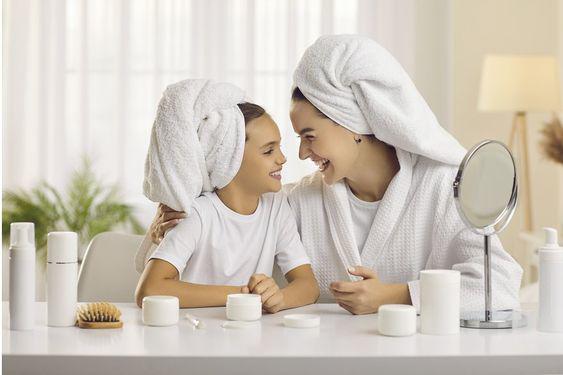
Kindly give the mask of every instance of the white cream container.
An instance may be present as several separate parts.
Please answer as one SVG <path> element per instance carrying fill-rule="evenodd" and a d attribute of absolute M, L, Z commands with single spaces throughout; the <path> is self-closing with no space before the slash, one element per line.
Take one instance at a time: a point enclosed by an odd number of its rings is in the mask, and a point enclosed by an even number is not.
<path fill-rule="evenodd" d="M 252 294 L 231 294 L 227 296 L 226 311 L 226 316 L 228 320 L 243 321 L 254 321 L 260 319 L 262 315 L 262 304 L 260 295 Z"/>
<path fill-rule="evenodd" d="M 142 320 L 145 325 L 154 326 L 168 326 L 177 324 L 179 319 L 179 299 L 174 296 L 147 296 L 143 298 L 142 305 Z"/>
<path fill-rule="evenodd" d="M 420 319 L 421 323 L 420 328 L 421 333 L 426 334 L 441 335 L 458 334 L 460 329 L 460 272 L 456 270 L 424 270 L 420 272 Z"/>
<path fill-rule="evenodd" d="M 389 304 L 380 306 L 378 312 L 378 330 L 380 334 L 387 336 L 409 336 L 416 333 L 416 310 L 413 306 L 401 304 Z"/>

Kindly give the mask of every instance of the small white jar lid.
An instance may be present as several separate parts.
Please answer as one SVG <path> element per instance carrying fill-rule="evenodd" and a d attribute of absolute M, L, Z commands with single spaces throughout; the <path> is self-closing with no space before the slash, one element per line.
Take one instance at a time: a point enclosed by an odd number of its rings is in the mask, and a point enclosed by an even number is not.
<path fill-rule="evenodd" d="M 297 328 L 309 328 L 318 327 L 320 324 L 320 316 L 312 314 L 290 314 L 284 316 L 284 324 L 286 327 Z"/>
<path fill-rule="evenodd" d="M 152 326 L 167 326 L 177 324 L 179 317 L 179 299 L 174 296 L 168 296 L 156 295 L 154 296 L 147 296 L 143 298 L 142 305 L 142 319 L 144 324 Z"/>
<path fill-rule="evenodd" d="M 378 312 L 378 330 L 380 334 L 388 336 L 409 336 L 416 333 L 416 310 L 412 305 L 391 304 L 380 306 Z"/>
<path fill-rule="evenodd" d="M 229 305 L 233 306 L 238 305 L 255 305 L 260 304 L 261 306 L 261 296 L 257 294 L 230 294 L 227 296 L 227 300 L 226 304 Z"/>

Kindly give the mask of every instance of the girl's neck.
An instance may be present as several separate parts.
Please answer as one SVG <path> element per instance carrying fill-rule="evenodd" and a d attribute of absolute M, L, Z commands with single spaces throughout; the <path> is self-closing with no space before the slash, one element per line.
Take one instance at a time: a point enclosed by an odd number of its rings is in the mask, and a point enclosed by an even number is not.
<path fill-rule="evenodd" d="M 351 175 L 346 177 L 346 182 L 355 196 L 364 201 L 371 202 L 381 200 L 389 184 L 400 168 L 396 153 L 395 148 L 377 140 L 366 140 L 358 158 L 356 167 Z"/>
<path fill-rule="evenodd" d="M 260 194 L 255 193 L 251 193 L 232 182 L 225 187 L 215 191 L 220 200 L 230 209 L 242 215 L 250 215 L 254 213 L 258 207 Z"/>

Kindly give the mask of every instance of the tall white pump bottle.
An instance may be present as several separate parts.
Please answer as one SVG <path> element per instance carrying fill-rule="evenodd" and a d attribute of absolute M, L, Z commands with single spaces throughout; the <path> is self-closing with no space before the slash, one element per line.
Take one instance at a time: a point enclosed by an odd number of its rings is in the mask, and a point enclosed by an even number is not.
<path fill-rule="evenodd" d="M 539 293 L 538 330 L 546 332 L 563 332 L 563 248 L 558 245 L 557 238 L 557 231 L 552 228 L 544 228 L 546 239 L 545 245 L 538 249 L 539 261 Z"/>

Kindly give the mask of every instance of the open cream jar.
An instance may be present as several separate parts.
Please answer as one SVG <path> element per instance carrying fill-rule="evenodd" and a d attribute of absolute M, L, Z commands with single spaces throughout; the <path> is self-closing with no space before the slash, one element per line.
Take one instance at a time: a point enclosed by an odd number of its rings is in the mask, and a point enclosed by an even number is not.
<path fill-rule="evenodd" d="M 254 294 L 231 294 L 227 296 L 226 311 L 227 319 L 239 321 L 254 321 L 260 319 L 262 315 L 262 309 L 261 296 Z"/>

